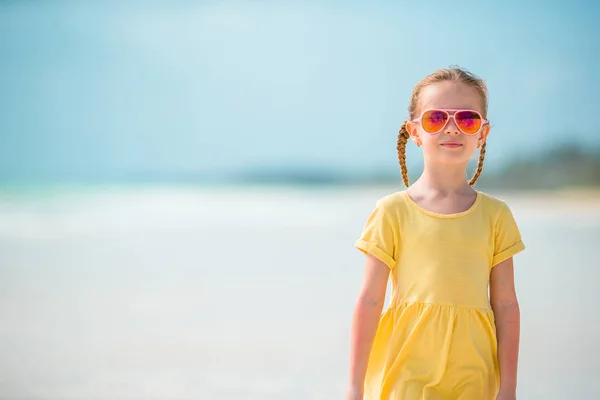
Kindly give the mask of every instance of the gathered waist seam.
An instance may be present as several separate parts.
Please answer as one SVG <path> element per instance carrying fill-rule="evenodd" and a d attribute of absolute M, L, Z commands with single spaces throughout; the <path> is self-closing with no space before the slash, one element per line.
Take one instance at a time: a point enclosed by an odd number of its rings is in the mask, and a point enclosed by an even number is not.
<path fill-rule="evenodd" d="M 400 302 L 392 301 L 388 308 L 398 308 L 403 306 L 416 305 L 436 306 L 443 307 L 464 309 L 475 310 L 487 312 L 493 312 L 492 307 L 479 307 L 467 305 L 463 305 L 447 303 L 420 302 L 418 301 L 402 301 Z"/>

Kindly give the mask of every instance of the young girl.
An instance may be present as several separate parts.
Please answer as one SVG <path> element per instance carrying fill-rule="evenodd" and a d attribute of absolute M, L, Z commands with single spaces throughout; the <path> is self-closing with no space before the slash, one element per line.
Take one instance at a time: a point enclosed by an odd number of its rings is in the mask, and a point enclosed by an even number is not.
<path fill-rule="evenodd" d="M 398 156 L 404 183 L 407 189 L 384 197 L 377 202 L 355 247 L 367 255 L 364 280 L 355 308 L 351 336 L 350 379 L 347 400 L 367 399 L 424 400 L 458 399 L 465 400 L 507 400 L 516 398 L 516 386 L 520 315 L 514 285 L 512 257 L 525 248 L 509 207 L 502 201 L 472 188 L 482 170 L 487 136 L 490 130 L 487 114 L 487 88 L 482 80 L 461 69 L 441 69 L 426 77 L 414 88 L 409 107 L 410 119 L 403 124 L 398 135 Z M 418 180 L 409 187 L 405 157 L 405 146 L 409 138 L 423 150 L 425 170 Z M 480 152 L 477 170 L 469 181 L 465 179 L 467 163 L 477 148 Z M 393 280 L 390 307 L 382 314 L 388 277 Z"/>

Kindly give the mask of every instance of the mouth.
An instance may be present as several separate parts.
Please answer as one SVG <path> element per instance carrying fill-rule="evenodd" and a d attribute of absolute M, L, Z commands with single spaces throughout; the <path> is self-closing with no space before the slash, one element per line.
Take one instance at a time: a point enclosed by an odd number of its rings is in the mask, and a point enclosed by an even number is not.
<path fill-rule="evenodd" d="M 449 148 L 458 148 L 463 146 L 462 144 L 454 142 L 445 142 L 441 144 L 441 146 Z"/>

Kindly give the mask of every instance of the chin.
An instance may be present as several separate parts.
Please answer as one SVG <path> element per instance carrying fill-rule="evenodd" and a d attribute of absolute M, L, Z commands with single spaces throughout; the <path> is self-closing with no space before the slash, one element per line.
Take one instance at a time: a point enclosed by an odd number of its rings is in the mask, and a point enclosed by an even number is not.
<path fill-rule="evenodd" d="M 461 152 L 456 152 L 448 154 L 438 154 L 432 158 L 436 163 L 452 165 L 462 165 L 468 163 L 470 159 L 469 155 L 463 151 L 459 151 Z"/>
<path fill-rule="evenodd" d="M 466 145 L 464 145 L 458 148 L 445 148 L 435 143 L 429 143 L 423 146 L 423 157 L 429 160 L 428 161 L 438 164 L 457 165 L 465 165 L 470 161 L 472 154 L 477 148 Z"/>

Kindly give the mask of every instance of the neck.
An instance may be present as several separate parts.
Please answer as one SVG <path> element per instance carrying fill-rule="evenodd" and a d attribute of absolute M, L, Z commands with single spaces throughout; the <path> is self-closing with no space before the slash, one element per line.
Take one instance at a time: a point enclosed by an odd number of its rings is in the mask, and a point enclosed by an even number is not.
<path fill-rule="evenodd" d="M 469 192 L 473 190 L 468 183 L 466 179 L 466 170 L 467 164 L 441 164 L 425 163 L 425 167 L 423 173 L 415 183 L 427 189 L 442 193 L 460 193 Z"/>

